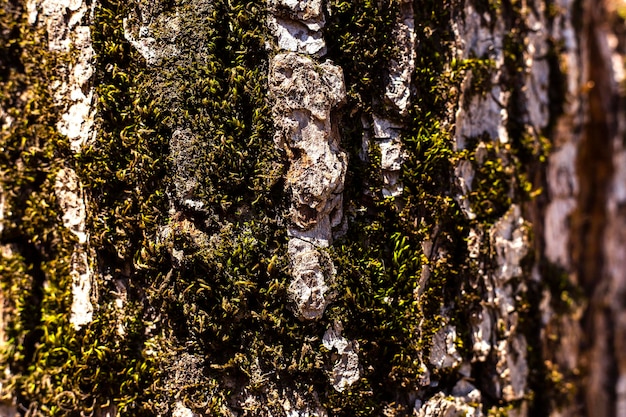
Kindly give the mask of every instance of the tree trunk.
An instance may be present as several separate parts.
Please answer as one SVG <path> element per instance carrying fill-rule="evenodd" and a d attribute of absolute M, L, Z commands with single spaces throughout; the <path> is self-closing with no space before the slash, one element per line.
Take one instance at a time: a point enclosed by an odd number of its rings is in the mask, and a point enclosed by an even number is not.
<path fill-rule="evenodd" d="M 187 0 L 0 0 L 0 400 L 0 416 L 480 416 L 626 416 L 626 120 L 625 115 L 626 2 L 618 0 L 377 0 Z"/>

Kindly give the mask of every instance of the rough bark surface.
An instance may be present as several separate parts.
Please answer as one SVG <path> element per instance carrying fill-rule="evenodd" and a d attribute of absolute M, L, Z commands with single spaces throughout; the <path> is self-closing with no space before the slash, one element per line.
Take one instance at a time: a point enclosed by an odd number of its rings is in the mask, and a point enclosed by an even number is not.
<path fill-rule="evenodd" d="M 238 0 L 0 0 L 0 416 L 420 416 L 561 416 L 626 417 L 626 115 L 625 111 L 626 3 L 620 0 L 448 0 L 444 1 Z"/>

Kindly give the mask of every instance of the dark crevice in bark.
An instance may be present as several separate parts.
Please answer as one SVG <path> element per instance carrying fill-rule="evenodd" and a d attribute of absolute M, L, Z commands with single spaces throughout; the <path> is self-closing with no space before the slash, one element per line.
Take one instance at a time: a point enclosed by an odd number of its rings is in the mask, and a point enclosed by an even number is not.
<path fill-rule="evenodd" d="M 527 262 L 533 263 L 542 278 L 542 282 L 529 281 L 527 299 L 531 300 L 526 318 L 527 324 L 525 333 L 530 347 L 528 357 L 530 373 L 529 378 L 529 387 L 534 394 L 529 410 L 529 416 L 548 417 L 553 406 L 567 400 L 561 400 L 555 392 L 555 387 L 549 382 L 550 376 L 546 361 L 554 361 L 553 342 L 545 340 L 545 324 L 542 317 L 541 301 L 546 288 L 552 295 L 564 290 L 557 286 L 562 282 L 557 279 L 559 271 L 542 255 L 546 252 L 545 229 L 545 219 L 550 200 L 549 192 L 543 191 L 524 206 L 533 227 L 533 243 L 532 254 Z M 558 120 L 563 115 L 567 92 L 567 76 L 561 69 L 560 58 L 564 48 L 552 39 L 547 39 L 549 50 L 546 57 L 549 67 L 549 87 L 548 91 L 549 119 L 546 128 L 536 134 L 548 138 L 553 138 Z M 529 178 L 535 190 L 548 190 L 547 162 L 537 158 L 532 158 L 528 163 Z M 554 31 L 554 16 L 546 13 L 549 31 Z M 548 0 L 547 5 L 554 6 L 553 2 Z"/>
<path fill-rule="evenodd" d="M 42 269 L 43 258 L 42 254 L 35 244 L 31 242 L 24 236 L 17 236 L 11 239 L 6 239 L 2 243 L 14 246 L 29 265 L 27 273 L 32 279 L 30 291 L 25 300 L 27 308 L 20 313 L 24 337 L 22 343 L 22 350 L 23 358 L 18 362 L 8 364 L 13 375 L 27 375 L 29 372 L 29 367 L 34 361 L 38 343 L 43 335 L 43 331 L 41 327 L 43 292 L 45 280 L 45 274 Z M 23 412 L 29 408 L 29 402 L 23 394 L 22 390 L 16 390 L 16 402 L 19 406 L 21 415 L 25 415 Z"/>
<path fill-rule="evenodd" d="M 549 75 L 549 88 L 548 92 L 549 98 L 549 121 L 544 133 L 546 137 L 553 137 L 553 134 L 557 120 L 563 114 L 567 91 L 567 79 L 566 74 L 561 71 L 560 62 L 559 62 L 562 51 L 562 46 L 555 43 L 553 39 L 548 40 L 549 51 L 546 58 L 550 68 Z M 551 29 L 554 22 L 550 22 Z M 545 180 L 542 184 L 546 184 Z"/>
<path fill-rule="evenodd" d="M 592 294 L 597 284 L 596 278 L 602 269 L 602 247 L 603 233 L 606 217 L 606 206 L 608 187 L 613 172 L 612 159 L 612 140 L 616 131 L 615 121 L 612 116 L 616 110 L 616 102 L 607 73 L 610 73 L 610 63 L 600 52 L 601 46 L 590 27 L 589 40 L 589 80 L 587 85 L 590 90 L 588 94 L 589 116 L 578 154 L 577 169 L 580 180 L 580 190 L 578 198 L 578 210 L 573 217 L 573 222 L 577 239 L 573 239 L 573 258 L 578 266 L 579 281 L 588 294 Z"/>
<path fill-rule="evenodd" d="M 29 288 L 20 288 L 23 306 L 16 319 L 21 327 L 16 339 L 21 342 L 20 359 L 8 363 L 11 374 L 25 376 L 32 372 L 31 366 L 36 360 L 37 349 L 44 334 L 42 326 L 42 307 L 46 277 L 43 266 L 52 249 L 49 244 L 34 237 L 24 230 L 27 207 L 27 195 L 40 192 L 46 179 L 46 173 L 42 170 L 35 173 L 31 183 L 26 186 L 21 187 L 17 193 L 19 197 L 13 201 L 12 214 L 5 224 L 11 224 L 11 228 L 5 229 L 0 237 L 0 244 L 13 246 L 24 260 L 27 267 L 23 272 L 27 277 Z M 26 415 L 30 402 L 24 394 L 24 390 L 16 389 L 15 394 L 15 400 L 19 408 L 21 415 Z"/>
<path fill-rule="evenodd" d="M 5 18 L 0 21 L 0 80 L 4 81 L 8 79 L 12 68 L 20 73 L 24 73 L 24 67 L 20 58 L 22 54 L 22 48 L 18 40 L 20 39 L 20 27 L 18 18 L 23 12 L 23 7 L 20 1 L 11 0 L 13 1 L 2 2 L 3 14 L 7 16 L 11 16 L 11 18 Z"/>
<path fill-rule="evenodd" d="M 507 130 L 510 136 L 520 168 L 532 185 L 532 190 L 547 189 L 546 162 L 540 155 L 546 154 L 542 137 L 549 137 L 556 120 L 562 114 L 566 86 L 559 66 L 558 53 L 554 45 L 550 45 L 550 54 L 545 57 L 550 65 L 549 78 L 549 125 L 540 132 L 533 126 L 525 90 L 527 73 L 523 71 L 528 37 L 531 31 L 516 4 L 512 2 L 504 1 L 505 10 L 502 14 L 510 31 L 506 36 L 506 68 L 503 72 L 501 83 L 511 90 L 511 95 L 507 110 L 508 114 Z M 528 402 L 529 409 L 528 415 L 536 417 L 548 417 L 550 413 L 550 398 L 554 394 L 547 385 L 547 370 L 541 348 L 541 326 L 542 320 L 541 301 L 543 288 L 541 284 L 530 279 L 525 279 L 527 287 L 524 297 L 528 301 L 525 306 L 526 310 L 520 315 L 519 332 L 527 339 L 528 347 L 526 355 L 529 371 L 526 388 L 532 393 L 532 401 Z M 546 208 L 549 202 L 547 192 L 532 198 L 522 189 L 521 184 L 515 183 L 516 193 L 523 204 L 524 217 L 533 224 L 534 248 L 529 248 L 529 254 L 523 262 L 527 277 L 531 275 L 534 262 L 543 270 L 542 256 L 545 246 L 543 224 Z M 501 394 L 491 394 L 495 405 L 502 406 Z M 477 374 L 489 379 L 490 369 L 479 369 Z M 534 145 L 528 147 L 529 135 L 532 139 Z M 482 394 L 490 394 L 484 390 Z"/>
<path fill-rule="evenodd" d="M 589 306 L 582 319 L 582 323 L 587 339 L 583 341 L 583 365 L 587 374 L 581 392 L 584 396 L 585 414 L 600 417 L 615 415 L 617 375 L 613 366 L 615 355 L 612 348 L 613 334 L 610 312 L 606 310 L 605 297 L 608 288 L 605 281 L 603 253 L 607 215 L 608 188 L 614 171 L 612 160 L 613 142 L 617 129 L 616 115 L 618 103 L 612 83 L 611 57 L 601 26 L 603 9 L 590 1 L 586 3 L 583 31 L 588 72 L 587 89 L 587 119 L 576 162 L 580 184 L 576 211 L 572 215 L 573 238 L 571 244 L 572 256 L 578 276 L 578 281 L 590 300 Z"/>
<path fill-rule="evenodd" d="M 528 354 L 528 363 L 530 371 L 528 384 L 534 395 L 533 401 L 531 402 L 528 415 L 538 417 L 549 417 L 551 409 L 550 401 L 553 394 L 547 386 L 548 372 L 541 350 L 542 343 L 540 322 L 542 322 L 542 313 L 539 302 L 530 302 L 528 314 L 527 312 L 528 329 L 525 333 L 529 347 L 530 346 Z M 530 281 L 528 291 L 528 299 L 541 301 L 542 293 L 542 287 L 537 283 Z"/>

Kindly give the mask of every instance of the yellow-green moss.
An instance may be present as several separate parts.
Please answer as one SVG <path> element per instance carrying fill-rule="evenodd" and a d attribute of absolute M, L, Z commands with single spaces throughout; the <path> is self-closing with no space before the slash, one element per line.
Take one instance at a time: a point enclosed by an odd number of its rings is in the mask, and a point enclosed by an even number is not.
<path fill-rule="evenodd" d="M 54 370 L 45 364 L 50 356 L 63 343 L 57 340 L 69 327 L 69 311 L 71 300 L 69 268 L 71 252 L 77 238 L 63 227 L 54 191 L 56 174 L 61 167 L 72 164 L 68 143 L 54 129 L 59 112 L 53 102 L 49 85 L 59 78 L 54 71 L 55 65 L 62 65 L 70 58 L 63 54 L 56 55 L 49 52 L 44 29 L 30 27 L 21 8 L 9 2 L 2 2 L 0 18 L 2 29 L 3 60 L 6 64 L 0 80 L 0 105 L 13 120 L 5 126 L 0 137 L 0 147 L 3 151 L 0 157 L 1 186 L 6 198 L 4 229 L 0 240 L 15 253 L 10 259 L 3 258 L 0 276 L 3 295 L 6 304 L 5 328 L 8 338 L 0 363 L 8 372 L 1 372 L 3 378 L 11 378 L 1 382 L 7 391 L 2 394 L 15 398 L 22 407 L 56 416 L 51 410 L 58 394 Z"/>
<path fill-rule="evenodd" d="M 408 404 L 408 398 L 421 389 L 420 380 L 424 375 L 432 337 L 445 323 L 441 315 L 443 305 L 453 305 L 457 296 L 464 259 L 463 218 L 457 205 L 451 197 L 451 188 L 453 145 L 450 131 L 441 127 L 446 117 L 446 105 L 451 87 L 459 82 L 443 75 L 450 55 L 451 33 L 447 31 L 451 4 L 430 2 L 416 6 L 417 63 L 413 77 L 415 92 L 409 116 L 402 118 L 385 108 L 383 96 L 385 90 L 384 77 L 393 52 L 392 29 L 400 6 L 399 2 L 391 1 L 376 4 L 368 2 L 349 5 L 345 2 L 331 2 L 330 20 L 327 24 L 327 40 L 331 58 L 344 69 L 349 99 L 340 122 L 343 147 L 351 154 L 345 194 L 349 226 L 347 235 L 336 242 L 332 248 L 338 275 L 335 289 L 340 297 L 329 307 L 328 317 L 342 319 L 348 337 L 358 339 L 360 348 L 359 359 L 364 370 L 364 383 L 355 384 L 348 395 L 330 395 L 328 406 L 339 415 L 347 415 L 347 409 L 356 410 L 361 416 L 381 413 L 384 405 L 399 402 L 401 408 Z M 403 169 L 404 196 L 395 199 L 383 197 L 379 157 L 373 144 L 366 161 L 359 160 L 363 130 L 360 117 L 371 119 L 373 112 L 395 118 L 407 127 L 402 138 L 407 157 Z M 433 239 L 448 255 L 434 263 L 423 253 L 422 242 Z M 422 271 L 427 266 L 432 272 L 426 288 L 418 289 Z M 424 296 L 418 299 L 417 290 L 424 290 Z M 339 406 L 348 401 L 344 408 Z"/>

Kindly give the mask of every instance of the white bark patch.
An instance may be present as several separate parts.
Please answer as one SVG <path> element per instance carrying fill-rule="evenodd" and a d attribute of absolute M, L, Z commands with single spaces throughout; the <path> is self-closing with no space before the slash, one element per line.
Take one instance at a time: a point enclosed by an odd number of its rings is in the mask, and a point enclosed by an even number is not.
<path fill-rule="evenodd" d="M 274 101 L 274 119 L 277 129 L 275 140 L 277 146 L 284 149 L 290 160 L 287 182 L 292 194 L 290 238 L 288 249 L 292 270 L 292 281 L 289 287 L 289 293 L 300 317 L 307 319 L 319 319 L 329 302 L 327 281 L 334 279 L 335 269 L 331 261 L 320 249 L 332 243 L 333 229 L 341 225 L 343 218 L 343 189 L 347 165 L 347 156 L 339 147 L 339 139 L 336 128 L 331 123 L 331 113 L 345 98 L 345 84 L 341 68 L 328 61 L 321 63 L 313 59 L 327 53 L 322 31 L 325 21 L 322 0 L 269 0 L 268 27 L 275 37 L 279 53 L 271 59 L 268 78 L 270 95 Z"/>
<path fill-rule="evenodd" d="M 270 85 L 271 91 L 280 109 L 292 112 L 300 111 L 309 114 L 316 119 L 322 122 L 329 122 L 331 110 L 345 98 L 345 90 L 342 70 L 330 61 L 319 63 L 315 62 L 312 58 L 292 53 L 280 53 L 274 57 L 270 71 Z M 294 118 L 298 122 L 296 115 L 288 114 L 282 117 Z"/>
<path fill-rule="evenodd" d="M 526 97 L 526 103 L 525 107 L 528 113 L 528 119 L 534 131 L 539 132 L 547 126 L 549 121 L 549 97 L 548 90 L 550 73 L 550 69 L 547 57 L 549 52 L 548 39 L 550 35 L 547 30 L 547 24 L 543 13 L 528 12 L 526 16 L 527 23 L 529 28 L 527 39 L 528 41 L 524 57 L 526 69 L 526 79 L 524 92 Z"/>
<path fill-rule="evenodd" d="M 326 283 L 334 278 L 335 271 L 330 259 L 310 242 L 297 238 L 291 238 L 288 244 L 288 251 L 292 265 L 292 280 L 288 288 L 289 293 L 296 306 L 297 311 L 303 318 L 311 320 L 321 318 L 326 307 L 330 301 L 328 295 L 329 288 Z"/>
<path fill-rule="evenodd" d="M 75 152 L 79 152 L 95 133 L 93 127 L 95 111 L 94 100 L 94 93 L 91 82 L 94 71 L 93 65 L 94 53 L 92 46 L 90 28 L 82 23 L 92 15 L 94 5 L 88 6 L 84 0 L 31 0 L 26 4 L 29 24 L 43 26 L 47 29 L 48 49 L 52 52 L 62 55 L 60 61 L 67 64 L 58 68 L 59 78 L 51 84 L 55 105 L 62 109 L 63 113 L 56 126 L 59 132 L 68 138 L 71 149 Z M 93 272 L 89 264 L 87 242 L 88 238 L 85 227 L 86 211 L 83 192 L 76 174 L 72 169 L 61 169 L 56 176 L 55 192 L 62 215 L 63 224 L 78 238 L 70 261 L 73 293 L 70 322 L 78 329 L 92 320 L 93 308 L 90 299 Z"/>
<path fill-rule="evenodd" d="M 467 404 L 466 400 L 462 398 L 450 396 L 446 396 L 440 392 L 431 397 L 424 405 L 416 401 L 415 413 L 417 417 L 432 417 L 436 416 L 441 417 L 482 417 L 481 405 L 479 404 L 475 406 Z"/>
<path fill-rule="evenodd" d="M 558 0 L 555 5 L 560 12 L 554 18 L 551 36 L 553 41 L 563 45 L 563 51 L 560 57 L 560 66 L 566 80 L 566 96 L 563 105 L 563 116 L 559 119 L 554 140 L 557 145 L 569 142 L 577 143 L 580 138 L 579 127 L 583 123 L 582 119 L 580 94 L 583 82 L 582 77 L 582 66 L 579 52 L 578 37 L 574 25 L 574 0 Z"/>
<path fill-rule="evenodd" d="M 567 270 L 571 269 L 570 242 L 570 225 L 569 218 L 576 206 L 576 201 L 578 193 L 578 180 L 575 163 L 577 156 L 577 147 L 581 138 L 580 134 L 583 123 L 580 94 L 583 85 L 578 43 L 572 15 L 573 5 L 573 0 L 560 0 L 557 4 L 559 12 L 554 18 L 551 36 L 555 42 L 560 42 L 564 47 L 560 57 L 560 67 L 566 81 L 566 92 L 563 104 L 563 115 L 557 120 L 554 138 L 556 148 L 549 158 L 547 170 L 547 181 L 550 200 L 545 213 L 544 228 L 545 255 L 550 262 Z"/>
<path fill-rule="evenodd" d="M 93 307 L 90 300 L 93 272 L 89 264 L 87 244 L 88 237 L 85 229 L 86 219 L 86 210 L 84 196 L 78 177 L 72 169 L 66 168 L 60 170 L 57 174 L 55 184 L 55 194 L 62 214 L 63 225 L 67 228 L 78 238 L 78 242 L 75 246 L 71 259 L 72 295 L 73 295 L 70 322 L 78 329 L 91 321 L 93 316 Z"/>
<path fill-rule="evenodd" d="M 502 143 L 508 143 L 508 133 L 506 126 L 508 115 L 506 108 L 509 98 L 509 93 L 505 92 L 498 86 L 494 86 L 490 94 L 484 95 L 476 95 L 470 98 L 470 102 L 465 108 L 462 104 L 457 111 L 456 116 L 456 145 L 457 149 L 464 149 L 466 140 L 470 138 L 474 138 L 486 134 L 492 139 L 498 140 Z M 464 99 L 465 91 L 469 87 L 472 77 L 471 71 L 462 84 L 462 92 L 460 102 L 462 103 Z"/>
<path fill-rule="evenodd" d="M 404 1 L 401 5 L 400 15 L 393 30 L 393 41 L 397 51 L 389 65 L 389 79 L 386 86 L 385 97 L 393 104 L 400 115 L 405 116 L 408 114 L 408 107 L 410 103 L 411 85 L 411 77 L 415 68 L 416 50 L 416 42 L 414 14 L 412 2 Z"/>
<path fill-rule="evenodd" d="M 343 188 L 347 165 L 346 154 L 338 147 L 339 139 L 331 124 L 331 111 L 346 98 L 342 70 L 330 62 L 318 63 L 311 58 L 293 53 L 280 53 L 273 58 L 270 67 L 269 82 L 271 95 L 275 102 L 274 119 L 278 128 L 275 138 L 276 145 L 285 150 L 290 159 L 290 167 L 286 178 L 292 194 L 291 219 L 294 225 L 289 230 L 290 239 L 288 252 L 291 260 L 293 280 L 289 290 L 300 316 L 309 319 L 320 318 L 328 302 L 326 280 L 333 278 L 335 273 L 332 263 L 318 248 L 329 246 L 332 241 L 333 229 L 341 224 L 343 217 Z"/>
<path fill-rule="evenodd" d="M 326 54 L 326 45 L 321 32 L 313 30 L 303 23 L 285 18 L 270 16 L 268 18 L 268 25 L 271 31 L 275 35 L 277 45 L 281 50 L 304 53 L 317 56 L 322 56 Z"/>
<path fill-rule="evenodd" d="M 27 3 L 28 21 L 34 25 L 38 23 L 46 27 L 48 35 L 48 47 L 50 51 L 62 54 L 71 54 L 70 61 L 66 67 L 59 68 L 58 73 L 62 75 L 61 80 L 57 80 L 51 84 L 56 105 L 64 109 L 64 113 L 57 122 L 58 132 L 69 138 L 71 149 L 77 153 L 85 143 L 93 137 L 94 131 L 93 126 L 95 114 L 94 92 L 90 82 L 94 72 L 93 63 L 94 57 L 89 26 L 80 24 L 84 19 L 93 12 L 93 6 L 87 6 L 83 0 L 32 0 Z"/>
<path fill-rule="evenodd" d="M 341 392 L 359 380 L 360 376 L 358 352 L 359 346 L 357 341 L 350 341 L 342 336 L 343 327 L 340 322 L 335 322 L 332 327 L 327 330 L 323 337 L 323 344 L 325 348 L 331 351 L 336 348 L 339 357 L 333 368 L 331 382 L 334 389 Z"/>
<path fill-rule="evenodd" d="M 455 197 L 456 201 L 458 202 L 462 211 L 467 218 L 471 220 L 476 218 L 476 215 L 471 208 L 469 195 L 472 190 L 472 186 L 475 173 L 474 167 L 470 161 L 466 160 L 460 160 L 455 168 L 455 175 L 460 191 Z"/>
<path fill-rule="evenodd" d="M 465 60 L 473 56 L 482 59 L 491 59 L 494 63 L 494 68 L 490 71 L 492 86 L 492 90 L 486 94 L 467 97 L 474 75 L 469 71 L 461 86 L 460 102 L 456 115 L 456 149 L 465 149 L 467 139 L 487 134 L 491 138 L 505 144 L 509 140 L 506 125 L 508 118 L 507 106 L 510 94 L 501 88 L 499 82 L 504 64 L 504 49 L 502 41 L 505 37 L 505 26 L 500 14 L 492 29 L 481 24 L 491 22 L 491 17 L 486 13 L 481 16 L 473 7 L 470 2 L 466 2 L 465 11 L 465 20 L 459 23 L 452 24 L 458 47 L 457 61 Z"/>
<path fill-rule="evenodd" d="M 178 401 L 179 402 L 176 402 L 174 406 L 174 410 L 172 412 L 172 417 L 199 417 L 199 415 L 195 413 L 190 409 L 185 406 L 182 402 Z"/>
<path fill-rule="evenodd" d="M 493 325 L 493 320 L 491 314 L 491 309 L 482 304 L 481 311 L 476 313 L 471 318 L 473 351 L 477 361 L 482 362 L 486 360 L 492 349 Z"/>
<path fill-rule="evenodd" d="M 71 263 L 72 291 L 73 298 L 72 301 L 70 322 L 73 324 L 76 330 L 91 322 L 93 317 L 93 306 L 91 302 L 91 289 L 93 277 L 93 272 L 89 264 L 89 260 L 85 251 L 76 250 L 72 255 Z"/>
<path fill-rule="evenodd" d="M 473 314 L 470 320 L 474 360 L 482 362 L 491 358 L 495 359 L 497 372 L 492 376 L 492 390 L 506 401 L 520 400 L 526 395 L 528 371 L 526 356 L 526 341 L 523 335 L 518 334 L 519 315 L 517 310 L 518 296 L 526 291 L 524 284 L 518 284 L 512 279 L 523 275 L 521 263 L 529 248 L 529 239 L 526 225 L 519 206 L 514 205 L 490 228 L 489 237 L 493 263 L 497 267 L 492 275 L 483 277 L 485 288 L 485 298 L 481 304 L 481 309 Z M 470 252 L 478 255 L 477 249 L 472 250 L 482 239 L 482 234 L 472 231 L 468 245 Z"/>
<path fill-rule="evenodd" d="M 501 385 L 502 398 L 506 401 L 512 401 L 524 398 L 526 391 L 526 385 L 529 371 L 526 360 L 527 344 L 523 335 L 518 335 L 508 340 L 503 340 L 498 343 L 496 350 L 498 353 L 498 361 L 496 365 L 496 371 L 499 376 L 499 380 L 496 384 L 497 388 Z"/>
<path fill-rule="evenodd" d="M 388 113 L 391 118 L 376 114 L 372 114 L 373 120 L 374 138 L 381 151 L 381 174 L 383 181 L 382 195 L 386 197 L 399 197 L 403 192 L 403 185 L 400 180 L 400 176 L 403 164 L 407 155 L 399 138 L 405 126 L 391 119 L 400 119 L 408 114 L 411 94 L 411 78 L 415 69 L 416 49 L 416 41 L 414 15 L 412 2 L 404 1 L 400 3 L 400 11 L 392 32 L 392 41 L 396 51 L 388 64 L 388 76 L 385 86 L 385 101 L 389 105 Z M 369 136 L 363 135 L 364 147 L 368 146 Z"/>
<path fill-rule="evenodd" d="M 569 217 L 576 206 L 576 201 L 572 197 L 567 199 L 556 199 L 550 202 L 546 210 L 545 217 L 544 239 L 546 243 L 545 248 L 545 253 L 548 260 L 556 265 L 565 266 L 570 265 L 571 261 L 569 246 L 569 234 L 570 228 Z"/>
<path fill-rule="evenodd" d="M 268 17 L 268 26 L 275 39 L 278 49 L 285 51 L 297 52 L 319 57 L 326 55 L 326 45 L 324 40 L 322 30 L 325 24 L 325 20 L 321 0 L 307 0 L 303 1 L 289 0 L 270 0 L 268 5 L 271 12 Z"/>
<path fill-rule="evenodd" d="M 486 12 L 481 15 L 474 9 L 471 2 L 466 1 L 464 13 L 465 19 L 452 22 L 452 26 L 458 47 L 457 51 L 459 59 L 465 59 L 472 55 L 478 57 L 482 57 L 489 53 L 498 51 L 502 51 L 502 43 L 504 32 L 504 25 L 501 19 L 498 19 L 495 25 L 495 32 L 491 31 L 490 26 L 493 18 Z"/>
<path fill-rule="evenodd" d="M 552 6 L 559 12 L 554 15 L 550 36 L 553 44 L 560 45 L 559 68 L 565 82 L 565 96 L 563 102 L 563 113 L 556 121 L 553 142 L 555 148 L 548 160 L 547 175 L 548 195 L 550 199 L 543 221 L 544 227 L 545 256 L 550 262 L 566 271 L 572 271 L 573 267 L 570 251 L 570 217 L 575 209 L 579 190 L 576 160 L 584 123 L 582 92 L 584 88 L 582 56 L 574 23 L 577 18 L 574 14 L 574 0 L 558 0 Z M 584 307 L 579 303 L 573 312 L 566 314 L 555 312 L 551 306 L 550 297 L 546 296 L 543 311 L 545 315 L 542 331 L 542 338 L 545 342 L 544 351 L 548 363 L 564 375 L 572 374 L 578 366 L 580 351 L 580 342 L 583 332 L 579 323 Z M 551 413 L 552 416 L 576 414 L 577 410 L 575 406 L 570 406 Z"/>
<path fill-rule="evenodd" d="M 458 367 L 461 363 L 462 359 L 456 347 L 457 334 L 455 326 L 447 325 L 443 327 L 434 335 L 430 352 L 429 359 L 430 364 L 439 369 L 452 368 Z"/>
<path fill-rule="evenodd" d="M 0 186 L 0 235 L 2 234 L 4 227 L 4 221 L 5 217 L 4 217 L 6 201 L 3 190 L 1 187 L 1 183 Z"/>
<path fill-rule="evenodd" d="M 57 198 L 57 202 L 63 214 L 62 217 L 63 225 L 76 235 L 80 244 L 86 243 L 87 237 L 85 229 L 86 215 L 86 209 L 83 191 L 80 184 L 80 180 L 74 170 L 67 168 L 59 170 L 56 176 L 55 187 L 55 193 Z"/>
<path fill-rule="evenodd" d="M 384 184 L 382 192 L 385 197 L 396 197 L 402 194 L 403 190 L 403 185 L 399 180 L 403 163 L 407 156 L 403 148 L 400 136 L 403 127 L 400 125 L 388 119 L 373 115 L 373 126 L 374 138 L 380 149 L 381 155 L 381 167 Z"/>
<path fill-rule="evenodd" d="M 480 255 L 481 249 L 482 235 L 483 237 L 482 229 L 479 228 L 475 229 L 473 228 L 469 230 L 467 241 L 468 255 L 470 259 L 478 259 Z"/>
<path fill-rule="evenodd" d="M 505 215 L 494 225 L 490 231 L 490 235 L 496 263 L 497 267 L 496 272 L 496 277 L 503 282 L 507 281 L 522 274 L 521 261 L 527 253 L 530 246 L 524 220 L 521 216 L 521 208 L 517 205 L 513 205 Z"/>
<path fill-rule="evenodd" d="M 176 44 L 176 39 L 180 33 L 181 16 L 178 12 L 168 13 L 163 12 L 158 2 L 138 2 L 130 12 L 129 15 L 123 18 L 123 23 L 124 37 L 142 56 L 146 61 L 147 65 L 154 66 L 161 64 L 163 60 L 175 57 L 181 53 Z"/>
<path fill-rule="evenodd" d="M 48 46 L 50 51 L 65 52 L 69 52 L 72 45 L 71 33 L 78 25 L 83 18 L 91 9 L 85 5 L 84 0 L 29 0 L 26 6 L 28 17 L 28 22 L 32 25 L 36 24 L 39 19 L 46 27 L 48 34 Z"/>
<path fill-rule="evenodd" d="M 378 142 L 381 152 L 381 168 L 385 171 L 399 171 L 402 167 L 406 154 L 402 147 L 402 144 L 398 138 L 391 138 L 387 139 L 383 139 Z"/>
<path fill-rule="evenodd" d="M 293 20 L 296 20 L 307 26 L 309 30 L 314 31 L 321 30 L 325 24 L 325 19 L 322 4 L 322 0 L 269 0 L 268 5 L 273 14 L 280 16 L 289 17 Z"/>
<path fill-rule="evenodd" d="M 155 18 L 144 19 L 143 17 L 152 15 L 148 9 L 140 13 L 141 19 L 134 16 L 123 18 L 124 38 L 138 51 L 150 66 L 155 66 L 160 64 L 165 59 L 177 56 L 180 52 L 174 41 L 179 32 L 179 18 L 177 15 L 171 16 L 165 14 L 161 14 Z M 157 39 L 155 33 L 159 33 L 161 38 Z"/>
<path fill-rule="evenodd" d="M 77 26 L 72 33 L 72 47 L 75 52 L 75 61 L 70 69 L 68 79 L 57 92 L 58 101 L 65 101 L 69 98 L 67 111 L 62 116 L 56 126 L 60 133 L 68 137 L 72 150 L 77 153 L 94 133 L 93 127 L 95 112 L 95 107 L 93 103 L 94 92 L 90 85 L 94 70 L 92 63 L 94 56 L 94 51 L 91 45 L 91 39 L 90 28 L 86 26 Z"/>
<path fill-rule="evenodd" d="M 128 18 L 124 18 L 123 21 L 124 37 L 141 55 L 146 61 L 148 65 L 158 65 L 163 57 L 160 48 L 158 48 L 156 39 L 150 35 L 150 29 L 146 26 L 141 26 L 138 31 L 138 35 L 136 37 L 135 35 L 130 27 Z"/>
<path fill-rule="evenodd" d="M 546 211 L 544 235 L 545 247 L 545 254 L 549 261 L 566 269 L 571 263 L 569 247 L 569 233 L 570 229 L 569 218 L 576 206 L 576 197 L 578 193 L 578 183 L 575 164 L 577 153 L 576 145 L 571 142 L 565 144 L 559 149 L 550 155 L 547 172 L 548 189 L 551 199 Z"/>

